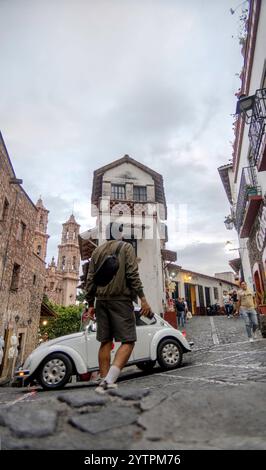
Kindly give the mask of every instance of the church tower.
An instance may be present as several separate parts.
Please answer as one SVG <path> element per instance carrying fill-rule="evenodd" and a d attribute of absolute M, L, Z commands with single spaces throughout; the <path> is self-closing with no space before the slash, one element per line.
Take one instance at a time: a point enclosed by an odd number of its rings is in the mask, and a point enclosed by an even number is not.
<path fill-rule="evenodd" d="M 36 206 L 38 211 L 36 223 L 34 243 L 34 253 L 37 255 L 45 262 L 46 255 L 47 249 L 47 244 L 49 236 L 47 233 L 48 217 L 49 212 L 44 206 L 41 198 L 40 197 L 36 204 Z"/>
<path fill-rule="evenodd" d="M 62 305 L 68 305 L 75 304 L 76 298 L 76 292 L 79 279 L 80 255 L 78 240 L 79 230 L 80 226 L 76 221 L 74 215 L 72 214 L 67 222 L 63 224 L 61 243 L 58 247 L 59 251 L 58 250 L 57 272 L 61 274 L 62 278 Z"/>

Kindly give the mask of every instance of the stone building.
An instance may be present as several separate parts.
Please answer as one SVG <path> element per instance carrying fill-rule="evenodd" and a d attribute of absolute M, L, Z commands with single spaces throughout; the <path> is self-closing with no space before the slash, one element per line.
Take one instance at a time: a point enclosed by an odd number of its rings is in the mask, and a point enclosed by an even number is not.
<path fill-rule="evenodd" d="M 97 217 L 96 227 L 81 234 L 79 240 L 82 260 L 89 260 L 96 245 L 105 242 L 106 227 L 110 221 L 116 221 L 124 225 L 124 238 L 133 245 L 139 265 L 140 276 L 143 282 L 145 295 L 154 312 L 160 313 L 164 310 L 166 302 L 165 287 L 166 261 L 176 261 L 176 253 L 164 248 L 167 241 L 167 230 L 164 222 L 167 218 L 167 209 L 162 176 L 155 171 L 130 157 L 126 154 L 124 157 L 94 171 L 92 195 L 92 215 Z"/>
<path fill-rule="evenodd" d="M 80 255 L 78 241 L 79 230 L 80 226 L 76 221 L 74 215 L 72 214 L 67 222 L 64 223 L 62 232 L 61 243 L 58 247 L 58 259 L 56 265 L 54 257 L 46 270 L 46 275 L 45 292 L 49 299 L 51 301 L 56 304 L 66 306 L 71 305 L 75 305 L 77 292 L 77 288 L 79 279 Z"/>
<path fill-rule="evenodd" d="M 0 132 L 0 334 L 4 339 L 5 343 L 3 359 L 0 368 L 0 381 L 10 376 L 15 365 L 22 362 L 29 353 L 36 347 L 38 334 L 39 323 L 45 280 L 45 255 L 48 236 L 46 233 L 48 212 L 44 207 L 40 199 L 36 206 L 22 187 L 22 180 L 17 179 L 3 139 Z M 18 355 L 12 359 L 8 358 L 11 336 L 15 334 L 18 339 Z"/>

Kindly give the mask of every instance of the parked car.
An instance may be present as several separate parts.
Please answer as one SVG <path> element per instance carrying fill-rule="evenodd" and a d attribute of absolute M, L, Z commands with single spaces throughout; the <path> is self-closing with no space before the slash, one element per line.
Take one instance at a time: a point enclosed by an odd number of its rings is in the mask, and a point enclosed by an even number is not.
<path fill-rule="evenodd" d="M 51 390 L 62 388 L 70 381 L 73 374 L 79 380 L 89 381 L 91 373 L 98 370 L 98 355 L 99 343 L 96 339 L 96 323 L 91 322 L 84 331 L 60 337 L 46 342 L 37 347 L 26 360 L 23 366 L 15 372 L 15 382 L 20 382 L 25 385 L 35 382 L 39 383 L 44 389 Z M 140 312 L 135 312 L 137 328 L 137 342 L 127 365 L 135 364 L 142 370 L 151 370 L 155 365 L 157 360 L 162 369 L 169 370 L 177 368 L 181 365 L 183 354 L 191 351 L 193 343 L 186 340 L 182 333 L 174 328 L 162 318 L 155 314 L 151 319 L 141 316 Z M 112 357 L 121 343 L 113 343 Z"/>

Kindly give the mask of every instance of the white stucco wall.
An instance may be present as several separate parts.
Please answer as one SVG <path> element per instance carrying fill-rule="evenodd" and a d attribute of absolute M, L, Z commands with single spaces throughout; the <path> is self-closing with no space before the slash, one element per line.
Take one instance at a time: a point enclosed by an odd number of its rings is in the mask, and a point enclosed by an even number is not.
<path fill-rule="evenodd" d="M 164 283 L 162 271 L 161 242 L 156 233 L 152 237 L 152 230 L 153 222 L 157 217 L 153 218 L 153 210 L 159 212 L 159 208 L 154 204 L 149 206 L 144 203 L 135 203 L 134 206 L 135 219 L 131 218 L 129 208 L 129 216 L 126 216 L 126 208 L 117 201 L 116 208 L 112 212 L 111 220 L 114 220 L 118 217 L 121 223 L 128 224 L 134 223 L 140 229 L 134 234 L 137 241 L 137 256 L 139 259 L 139 270 L 146 297 L 154 312 L 159 313 L 163 311 L 163 306 L 162 302 L 165 298 L 164 287 Z M 122 184 L 126 186 L 126 195 L 129 202 L 133 202 L 133 185 L 143 186 L 147 186 L 147 198 L 148 202 L 155 202 L 155 188 L 154 181 L 151 175 L 131 163 L 123 163 L 105 172 L 103 176 L 103 184 L 102 186 L 103 196 L 108 198 L 111 194 L 111 184 Z M 142 231 L 141 227 L 144 221 L 147 228 L 150 227 L 145 234 L 146 238 L 142 238 Z M 142 215 L 143 212 L 151 214 L 143 220 Z M 105 217 L 104 222 L 108 223 L 111 219 Z M 100 244 L 106 240 L 101 238 L 99 241 Z M 122 209 L 123 215 L 120 217 L 119 213 Z M 104 210 L 101 218 L 106 215 Z M 109 216 L 109 210 L 107 212 Z"/>
<path fill-rule="evenodd" d="M 260 16 L 258 25 L 254 55 L 251 74 L 250 87 L 248 91 L 248 95 L 252 95 L 256 93 L 256 90 L 262 87 L 262 81 L 266 57 L 266 1 L 261 2 Z M 236 183 L 236 193 L 238 196 L 238 193 L 241 177 L 243 167 L 249 166 L 248 156 L 249 146 L 249 139 L 248 135 L 249 129 L 249 125 L 245 124 L 241 149 L 241 151 Z M 240 254 L 242 262 L 243 270 L 245 279 L 251 289 L 253 286 L 252 273 L 246 244 L 247 244 L 248 239 L 239 239 Z M 261 172 L 256 172 L 257 181 L 262 190 L 262 195 L 266 193 L 266 171 Z"/>
<path fill-rule="evenodd" d="M 178 282 L 179 296 L 185 298 L 185 289 L 184 285 L 187 283 L 196 286 L 196 304 L 198 308 L 200 306 L 199 302 L 198 287 L 199 285 L 203 287 L 204 301 L 206 307 L 205 287 L 210 288 L 210 296 L 211 304 L 218 302 L 222 307 L 223 303 L 223 291 L 231 291 L 237 289 L 236 285 L 224 281 L 220 279 L 216 279 L 215 277 L 211 277 L 207 278 L 200 274 L 191 274 L 188 270 L 187 272 L 179 271 L 173 279 L 173 281 Z M 218 301 L 214 297 L 214 287 L 218 288 Z M 192 279 L 187 279 L 190 275 Z M 171 274 L 171 271 L 168 272 Z"/>
<path fill-rule="evenodd" d="M 142 186 L 149 185 L 154 185 L 154 182 L 150 174 L 147 173 L 141 169 L 134 165 L 130 163 L 124 163 L 120 165 L 105 172 L 103 176 L 103 182 L 108 181 L 114 184 L 120 184 L 131 183 Z"/>

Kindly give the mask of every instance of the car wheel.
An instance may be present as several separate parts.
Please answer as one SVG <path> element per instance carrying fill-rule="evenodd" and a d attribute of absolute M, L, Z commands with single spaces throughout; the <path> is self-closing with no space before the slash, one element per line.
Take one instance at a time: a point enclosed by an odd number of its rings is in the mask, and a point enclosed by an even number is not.
<path fill-rule="evenodd" d="M 43 388 L 48 390 L 62 388 L 69 381 L 72 374 L 72 364 L 69 358 L 65 355 L 61 353 L 54 353 L 49 356 L 45 359 L 41 365 L 39 370 L 38 379 Z"/>
<path fill-rule="evenodd" d="M 156 361 L 144 361 L 146 362 L 141 362 L 136 364 L 139 369 L 145 372 L 150 372 L 154 367 L 156 363 Z"/>
<path fill-rule="evenodd" d="M 157 356 L 158 361 L 161 367 L 166 370 L 169 370 L 177 368 L 181 365 L 183 353 L 182 348 L 177 340 L 169 338 L 162 341 L 161 342 L 158 347 Z"/>

